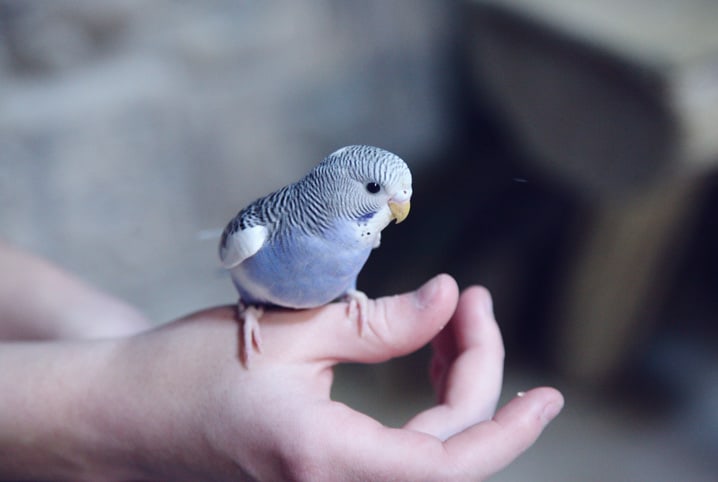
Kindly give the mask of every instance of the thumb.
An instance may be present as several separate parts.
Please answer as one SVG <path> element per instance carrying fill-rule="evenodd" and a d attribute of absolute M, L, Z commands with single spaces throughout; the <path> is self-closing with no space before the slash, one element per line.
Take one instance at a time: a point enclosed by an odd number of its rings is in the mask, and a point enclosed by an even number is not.
<path fill-rule="evenodd" d="M 374 363 L 410 353 L 418 349 L 434 338 L 447 323 L 455 311 L 458 300 L 458 288 L 454 278 L 444 274 L 434 277 L 417 290 L 405 294 L 368 300 L 365 314 L 367 323 L 360 336 L 357 320 L 349 317 L 346 303 L 335 303 L 319 309 L 317 315 L 313 319 L 313 330 L 317 330 L 317 336 L 310 357 L 317 359 L 327 359 L 333 361 L 348 361 Z"/>

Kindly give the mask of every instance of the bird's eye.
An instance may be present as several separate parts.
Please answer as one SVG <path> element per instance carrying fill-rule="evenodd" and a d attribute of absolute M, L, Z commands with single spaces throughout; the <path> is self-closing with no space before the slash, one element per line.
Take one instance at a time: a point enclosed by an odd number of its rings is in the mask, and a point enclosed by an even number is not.
<path fill-rule="evenodd" d="M 379 192 L 381 188 L 379 184 L 375 182 L 370 182 L 366 184 L 366 190 L 370 193 L 374 194 Z"/>

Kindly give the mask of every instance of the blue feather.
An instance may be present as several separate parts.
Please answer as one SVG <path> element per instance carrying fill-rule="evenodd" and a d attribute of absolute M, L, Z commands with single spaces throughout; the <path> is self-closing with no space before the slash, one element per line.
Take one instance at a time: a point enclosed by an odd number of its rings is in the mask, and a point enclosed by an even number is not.
<path fill-rule="evenodd" d="M 327 231 L 321 236 L 314 236 L 301 233 L 293 235 L 286 233 L 280 234 L 264 246 L 260 251 L 233 270 L 233 280 L 242 300 L 248 304 L 273 305 L 295 308 L 305 308 L 319 306 L 334 300 L 355 288 L 357 275 L 370 256 L 371 247 L 357 248 L 356 238 L 347 227 Z"/>

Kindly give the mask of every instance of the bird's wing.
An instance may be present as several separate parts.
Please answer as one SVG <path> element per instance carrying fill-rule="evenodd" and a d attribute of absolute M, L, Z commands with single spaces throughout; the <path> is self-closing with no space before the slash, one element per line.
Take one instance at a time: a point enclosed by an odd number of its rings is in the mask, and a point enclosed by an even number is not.
<path fill-rule="evenodd" d="M 256 225 L 242 229 L 230 229 L 226 230 L 222 238 L 220 245 L 219 253 L 222 264 L 225 269 L 230 269 L 238 265 L 248 258 L 257 253 L 265 243 L 268 237 L 268 229 L 262 225 Z"/>

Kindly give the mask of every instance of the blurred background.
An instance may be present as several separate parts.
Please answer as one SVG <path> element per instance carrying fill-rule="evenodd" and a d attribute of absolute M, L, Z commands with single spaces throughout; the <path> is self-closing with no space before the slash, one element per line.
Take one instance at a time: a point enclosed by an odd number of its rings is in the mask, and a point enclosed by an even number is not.
<path fill-rule="evenodd" d="M 507 348 L 505 398 L 536 385 L 551 384 L 565 392 L 566 408 L 535 446 L 494 481 L 706 481 L 718 478 L 718 253 L 718 232 L 713 228 L 718 199 L 718 3 L 708 0 L 552 0 L 238 1 L 182 2 L 0 0 L 0 236 L 54 261 L 164 322 L 203 307 L 235 301 L 230 280 L 219 268 L 213 235 L 246 203 L 297 178 L 334 149 L 351 143 L 377 144 L 405 158 L 415 177 L 412 215 L 401 226 L 389 228 L 359 279 L 359 287 L 374 297 L 411 289 L 442 270 L 455 276 L 462 287 L 481 283 L 491 290 Z M 429 353 L 425 351 L 378 366 L 344 366 L 337 369 L 336 397 L 395 426 L 433 402 L 425 369 Z"/>

